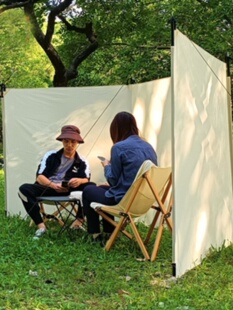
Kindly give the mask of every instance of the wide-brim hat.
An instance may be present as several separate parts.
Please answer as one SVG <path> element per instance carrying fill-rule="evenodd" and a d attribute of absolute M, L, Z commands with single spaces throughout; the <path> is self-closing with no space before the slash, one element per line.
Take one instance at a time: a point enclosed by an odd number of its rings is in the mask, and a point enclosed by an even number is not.
<path fill-rule="evenodd" d="M 55 139 L 61 141 L 64 139 L 70 139 L 75 140 L 79 143 L 84 143 L 84 141 L 81 136 L 79 128 L 73 125 L 66 125 L 61 128 L 61 134 Z"/>

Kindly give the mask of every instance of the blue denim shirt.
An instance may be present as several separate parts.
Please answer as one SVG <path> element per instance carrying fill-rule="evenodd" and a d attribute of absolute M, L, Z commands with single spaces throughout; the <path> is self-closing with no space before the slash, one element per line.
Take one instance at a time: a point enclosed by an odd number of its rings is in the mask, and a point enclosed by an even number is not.
<path fill-rule="evenodd" d="M 157 165 L 157 155 L 155 151 L 151 145 L 140 137 L 136 135 L 132 135 L 126 139 L 115 144 L 113 146 L 111 150 L 111 164 L 104 167 L 104 171 L 105 177 L 108 182 L 111 186 L 109 190 L 105 192 L 106 197 L 110 198 L 114 197 L 116 204 L 121 200 L 131 185 L 140 167 L 145 160 L 150 160 Z"/>

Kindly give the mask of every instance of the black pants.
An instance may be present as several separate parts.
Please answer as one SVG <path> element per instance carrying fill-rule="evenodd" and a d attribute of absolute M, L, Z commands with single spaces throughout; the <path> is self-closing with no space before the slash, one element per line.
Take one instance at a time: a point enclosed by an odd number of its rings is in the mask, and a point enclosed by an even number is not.
<path fill-rule="evenodd" d="M 91 202 L 98 202 L 102 204 L 109 205 L 115 205 L 117 204 L 114 198 L 108 198 L 105 196 L 105 192 L 107 191 L 109 187 L 107 186 L 98 186 L 90 185 L 83 190 L 83 203 L 84 213 L 87 219 L 87 227 L 88 233 L 92 234 L 96 233 L 100 233 L 100 225 L 99 216 L 97 212 L 90 206 Z M 109 222 L 103 219 L 103 231 L 107 233 L 112 233 L 114 229 L 114 226 L 109 223 Z M 114 218 L 113 216 L 110 217 Z"/>
<path fill-rule="evenodd" d="M 43 223 L 43 220 L 40 213 L 40 208 L 36 198 L 42 196 L 62 196 L 67 195 L 72 191 L 83 191 L 83 190 L 86 186 L 96 184 L 92 182 L 88 182 L 90 183 L 81 184 L 78 188 L 73 188 L 70 192 L 64 193 L 59 193 L 53 189 L 49 187 L 41 185 L 37 183 L 33 184 L 30 184 L 26 183 L 20 186 L 19 191 L 19 196 L 22 201 L 23 204 L 26 211 L 36 225 Z M 77 218 L 83 218 L 83 213 L 81 209 L 82 208 L 78 208 Z"/>

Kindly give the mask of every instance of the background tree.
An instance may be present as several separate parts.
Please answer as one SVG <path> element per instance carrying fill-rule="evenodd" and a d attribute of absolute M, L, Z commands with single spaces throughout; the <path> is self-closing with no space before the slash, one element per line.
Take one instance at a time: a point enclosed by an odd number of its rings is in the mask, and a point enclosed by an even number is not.
<path fill-rule="evenodd" d="M 6 13 L 6 11 L 13 10 L 19 7 L 23 10 L 35 38 L 47 56 L 54 70 L 53 85 L 58 86 L 98 85 L 123 84 L 135 81 L 140 82 L 170 76 L 170 50 L 171 38 L 169 20 L 174 17 L 180 30 L 196 43 L 221 60 L 225 60 L 226 54 L 232 55 L 232 23 L 231 18 L 233 9 L 231 0 L 220 1 L 214 0 L 158 0 L 154 1 L 144 0 L 96 0 L 91 1 L 81 0 L 76 2 L 69 0 L 24 0 L 20 1 L 6 0 L 0 0 L 0 13 Z"/>
<path fill-rule="evenodd" d="M 53 81 L 53 86 L 67 86 L 70 81 L 76 79 L 78 73 L 77 69 L 99 46 L 99 41 L 102 48 L 99 56 L 107 57 L 107 62 L 103 57 L 93 58 L 94 61 L 101 60 L 105 68 L 108 72 L 106 82 L 111 81 L 113 76 L 116 77 L 120 74 L 126 83 L 132 72 L 138 71 L 139 76 L 146 76 L 146 69 L 150 67 L 150 61 L 157 58 L 153 50 L 157 49 L 153 36 L 151 37 L 152 32 L 156 35 L 155 28 L 151 28 L 149 21 L 151 16 L 155 13 L 153 4 L 144 5 L 144 1 L 77 1 L 79 7 L 73 6 L 71 0 L 57 1 L 53 1 L 23 0 L 19 2 L 11 0 L 0 0 L 0 13 L 20 7 L 23 9 L 31 28 L 32 33 L 50 60 L 55 70 Z M 114 83 L 119 83 L 120 78 L 115 78 Z M 97 78 L 93 83 L 97 83 L 101 80 Z M 86 84 L 87 77 L 81 80 Z M 126 68 L 121 66 L 125 61 Z M 167 44 L 165 49 L 169 49 L 169 44 Z M 160 31 L 158 38 L 162 38 Z M 166 42 L 165 35 L 162 42 Z M 96 66 L 102 68 L 101 63 Z M 45 32 L 42 32 L 46 23 Z M 146 78 L 151 79 L 151 75 Z M 146 41 L 150 36 L 149 42 Z M 58 36 L 61 40 L 57 40 Z M 153 45 L 149 44 L 153 41 Z"/>
<path fill-rule="evenodd" d="M 88 58 L 88 61 L 84 62 L 80 68 L 79 73 L 79 80 L 72 85 L 97 85 L 124 84 L 132 82 L 143 82 L 170 75 L 170 27 L 168 20 L 160 6 L 156 2 L 142 1 L 107 1 L 87 2 L 83 1 L 82 6 L 86 12 L 82 19 L 93 19 L 93 28 L 96 30 L 99 46 L 98 50 Z M 64 40 L 64 44 L 60 49 L 63 55 L 64 48 L 70 40 L 65 35 Z M 72 46 L 69 46 L 69 50 L 72 50 Z"/>
<path fill-rule="evenodd" d="M 26 0 L 19 1 L 9 0 L 0 0 L 0 13 L 17 8 L 23 8 L 26 17 L 30 25 L 30 28 L 35 38 L 46 54 L 53 66 L 55 71 L 53 82 L 53 86 L 67 86 L 68 81 L 75 78 L 77 75 L 77 69 L 78 65 L 92 53 L 98 46 L 95 35 L 92 29 L 92 22 L 86 23 L 84 27 L 80 28 L 75 25 L 71 25 L 68 21 L 76 11 L 72 7 L 72 0 L 54 0 L 50 1 Z M 59 30 L 60 26 L 56 21 L 58 19 L 65 25 L 67 30 L 72 31 L 86 35 L 90 43 L 82 52 L 74 57 L 72 62 L 68 68 L 66 68 L 55 47 L 53 41 L 57 23 Z M 47 19 L 45 33 L 43 31 L 43 27 L 45 24 L 45 19 Z"/>

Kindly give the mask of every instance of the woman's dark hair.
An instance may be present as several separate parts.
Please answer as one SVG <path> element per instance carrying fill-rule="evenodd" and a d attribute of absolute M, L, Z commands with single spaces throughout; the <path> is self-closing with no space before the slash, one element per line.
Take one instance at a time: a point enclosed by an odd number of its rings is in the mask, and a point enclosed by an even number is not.
<path fill-rule="evenodd" d="M 124 140 L 130 136 L 133 135 L 139 135 L 139 129 L 138 131 L 136 120 L 132 114 L 127 112 L 119 112 L 114 118 L 110 126 L 110 135 L 112 140 L 114 144 L 117 142 Z"/>

